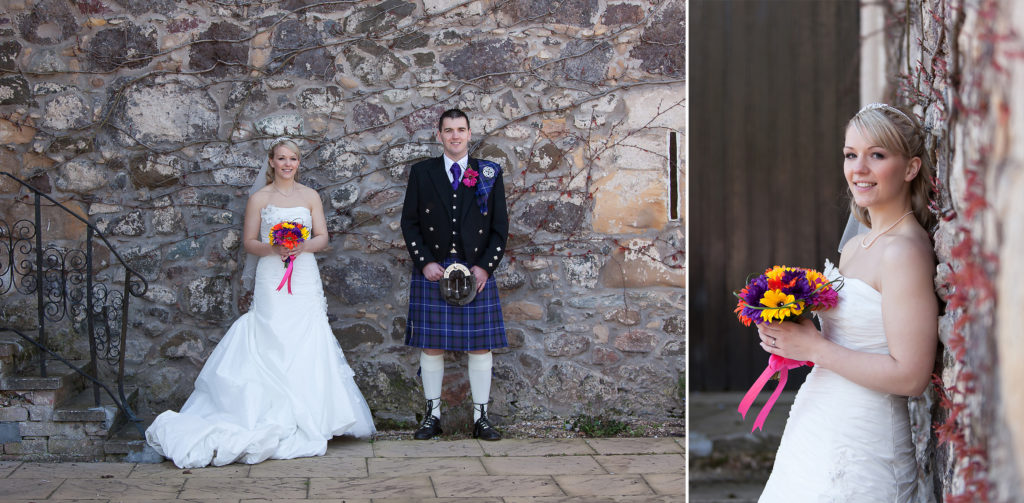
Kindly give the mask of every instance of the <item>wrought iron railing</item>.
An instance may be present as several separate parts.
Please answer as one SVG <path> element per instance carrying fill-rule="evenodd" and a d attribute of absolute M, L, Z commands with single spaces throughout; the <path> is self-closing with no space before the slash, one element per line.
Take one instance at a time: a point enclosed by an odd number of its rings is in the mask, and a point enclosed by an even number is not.
<path fill-rule="evenodd" d="M 54 357 L 91 381 L 95 406 L 101 405 L 100 389 L 104 390 L 128 418 L 137 425 L 139 421 L 129 404 L 125 392 L 125 352 L 128 329 L 129 299 L 144 295 L 148 287 L 146 280 L 128 264 L 100 231 L 89 221 L 31 185 L 7 172 L 0 172 L 30 191 L 33 196 L 34 220 L 21 219 L 9 224 L 0 217 L 0 295 L 7 296 L 13 292 L 36 297 L 36 334 L 34 338 L 15 327 L 0 325 L 0 332 L 12 332 L 27 340 L 39 349 L 38 360 L 40 375 L 46 378 L 48 357 Z M 75 366 L 48 346 L 48 323 L 57 323 L 66 320 L 88 336 L 91 373 Z M 42 221 L 43 199 L 48 202 L 45 207 L 58 209 L 85 225 L 84 249 L 63 247 L 44 241 Z M 101 242 L 124 271 L 120 290 L 114 289 L 117 280 L 106 274 L 95 274 L 93 251 Z M 101 383 L 103 372 L 102 362 L 113 368 L 117 389 L 116 397 L 109 387 Z"/>

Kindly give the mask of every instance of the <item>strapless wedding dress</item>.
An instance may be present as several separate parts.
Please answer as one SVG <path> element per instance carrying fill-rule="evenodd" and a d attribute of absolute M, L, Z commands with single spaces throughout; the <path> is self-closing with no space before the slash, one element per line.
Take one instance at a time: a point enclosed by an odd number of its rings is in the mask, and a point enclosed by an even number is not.
<path fill-rule="evenodd" d="M 907 398 L 871 390 L 852 382 L 825 368 L 815 366 L 796 396 L 777 454 L 771 476 L 759 501 L 763 503 L 780 502 L 871 502 L 912 502 L 915 493 L 917 469 L 911 435 Z M 882 354 L 889 353 L 881 316 L 881 294 L 865 282 L 846 277 L 836 307 L 819 313 L 823 335 L 837 344 L 859 351 Z M 841 276 L 837 268 L 827 261 L 823 272 L 831 280 Z"/>
<path fill-rule="evenodd" d="M 304 253 L 295 258 L 290 295 L 286 288 L 276 291 L 286 269 L 278 256 L 261 257 L 257 265 L 252 308 L 232 325 L 212 353 L 197 378 L 194 391 L 179 412 L 167 411 L 160 414 L 146 432 L 147 441 L 157 451 L 182 468 L 202 467 L 211 464 L 219 466 L 234 462 L 257 463 L 269 458 L 286 459 L 324 454 L 328 440 L 337 435 L 369 437 L 375 430 L 368 406 L 353 379 L 354 374 L 329 326 L 322 284 L 314 254 Z M 261 213 L 261 236 L 265 242 L 271 227 L 283 221 L 298 221 L 309 228 L 312 224 L 310 212 L 305 207 L 287 208 L 268 206 Z"/>

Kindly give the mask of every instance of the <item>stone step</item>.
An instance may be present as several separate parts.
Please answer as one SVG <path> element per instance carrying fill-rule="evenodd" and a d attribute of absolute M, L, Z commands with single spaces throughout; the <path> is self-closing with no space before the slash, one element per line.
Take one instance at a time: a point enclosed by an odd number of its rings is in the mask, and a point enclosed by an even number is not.
<path fill-rule="evenodd" d="M 20 396 L 32 405 L 53 407 L 78 393 L 84 386 L 85 379 L 74 370 L 58 360 L 49 360 L 47 366 L 47 376 L 42 378 L 38 366 L 31 366 L 15 375 L 0 376 L 0 391 L 11 391 Z M 86 372 L 92 372 L 93 365 L 87 360 L 77 360 L 69 362 L 77 367 L 81 368 Z"/>
<path fill-rule="evenodd" d="M 121 411 L 112 398 L 101 388 L 99 393 L 100 399 L 100 405 L 96 406 L 93 389 L 91 383 L 87 383 L 86 387 L 76 395 L 55 407 L 51 420 L 57 422 L 95 422 L 105 424 L 108 429 L 113 425 L 117 416 Z M 126 389 L 126 397 L 130 406 L 134 404 L 138 389 Z"/>
<path fill-rule="evenodd" d="M 110 434 L 104 444 L 104 453 L 107 461 L 116 461 L 146 463 L 160 463 L 165 459 L 149 446 L 140 430 L 144 432 L 155 418 L 152 414 L 141 418 L 137 428 L 135 424 L 124 422 L 120 423 Z"/>
<path fill-rule="evenodd" d="M 11 332 L 0 332 L 0 377 L 8 375 L 13 375 L 17 373 L 17 369 L 22 367 L 24 363 L 33 358 L 37 352 L 33 345 L 16 334 Z"/>

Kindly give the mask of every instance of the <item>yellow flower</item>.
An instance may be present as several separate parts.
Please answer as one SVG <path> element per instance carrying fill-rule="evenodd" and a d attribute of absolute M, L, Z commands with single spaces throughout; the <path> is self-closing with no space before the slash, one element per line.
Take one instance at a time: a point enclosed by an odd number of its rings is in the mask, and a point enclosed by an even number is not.
<path fill-rule="evenodd" d="M 309 228 L 305 227 L 303 227 L 301 232 L 302 232 L 303 241 L 304 240 L 308 240 L 310 237 L 310 232 Z"/>
<path fill-rule="evenodd" d="M 767 322 L 771 322 L 776 318 L 781 321 L 788 317 L 800 315 L 804 310 L 804 301 L 797 301 L 793 295 L 786 294 L 780 290 L 767 290 L 759 302 L 767 308 L 761 311 L 761 318 Z"/>

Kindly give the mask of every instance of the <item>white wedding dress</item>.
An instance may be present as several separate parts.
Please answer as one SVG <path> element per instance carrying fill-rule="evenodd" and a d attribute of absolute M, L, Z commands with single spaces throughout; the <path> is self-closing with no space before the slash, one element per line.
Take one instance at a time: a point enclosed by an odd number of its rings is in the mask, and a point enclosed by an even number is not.
<path fill-rule="evenodd" d="M 290 295 L 286 288 L 276 291 L 286 269 L 277 255 L 260 258 L 257 264 L 252 309 L 236 320 L 213 351 L 197 378 L 194 391 L 179 412 L 164 411 L 146 431 L 147 442 L 157 451 L 182 468 L 202 467 L 211 464 L 219 466 L 234 462 L 257 463 L 269 458 L 278 459 L 323 455 L 332 436 L 343 434 L 369 438 L 375 431 L 368 405 L 353 380 L 353 373 L 329 325 L 321 279 L 314 254 L 304 253 L 295 258 Z M 261 211 L 261 236 L 265 242 L 271 227 L 282 221 L 299 221 L 308 228 L 312 224 L 310 212 L 305 207 L 285 208 L 268 206 Z"/>
<path fill-rule="evenodd" d="M 815 366 L 796 396 L 777 454 L 772 473 L 759 501 L 763 503 L 778 502 L 871 502 L 911 503 L 915 493 L 917 469 L 911 436 L 907 398 L 871 390 L 850 381 L 825 368 Z M 839 292 L 839 303 L 835 308 L 819 312 L 823 336 L 842 346 L 864 352 L 888 354 L 888 345 L 883 328 L 881 310 L 881 294 L 865 282 L 852 278 L 847 278 Z M 827 261 L 823 273 L 831 280 L 841 276 L 837 268 Z"/>

